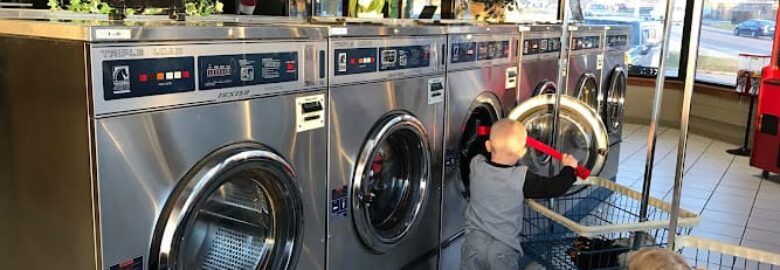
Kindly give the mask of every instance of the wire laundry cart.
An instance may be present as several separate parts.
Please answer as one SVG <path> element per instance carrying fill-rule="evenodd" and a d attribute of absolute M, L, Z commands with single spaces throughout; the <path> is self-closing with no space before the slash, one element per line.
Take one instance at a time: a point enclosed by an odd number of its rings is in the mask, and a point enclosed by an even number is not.
<path fill-rule="evenodd" d="M 737 270 L 765 270 L 780 269 L 780 254 L 729 244 L 718 241 L 710 240 L 689 236 L 681 236 L 675 240 L 675 247 L 690 264 L 690 265 L 696 269 L 718 270 L 722 269 Z"/>
<path fill-rule="evenodd" d="M 641 193 L 603 178 L 592 177 L 572 188 L 570 194 L 551 200 L 527 200 L 522 234 L 524 254 L 548 269 L 617 269 L 626 268 L 627 254 L 632 250 L 647 247 L 666 247 L 671 209 L 671 204 L 650 197 L 648 204 L 647 220 L 640 223 Z M 697 225 L 700 219 L 697 214 L 681 209 L 680 213 L 678 234 L 688 234 L 693 226 Z"/>

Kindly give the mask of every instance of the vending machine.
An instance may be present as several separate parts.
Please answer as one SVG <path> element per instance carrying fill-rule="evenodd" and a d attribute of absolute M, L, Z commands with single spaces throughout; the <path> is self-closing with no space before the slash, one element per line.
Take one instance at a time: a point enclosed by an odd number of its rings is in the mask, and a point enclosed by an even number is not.
<path fill-rule="evenodd" d="M 770 64 L 763 69 L 760 84 L 760 90 L 758 96 L 758 105 L 754 127 L 754 137 L 750 163 L 753 166 L 763 170 L 762 176 L 768 177 L 770 173 L 780 173 L 780 129 L 778 125 L 780 124 L 780 66 L 778 66 L 780 58 L 780 43 L 775 43 L 774 45 Z M 775 40 L 780 40 L 780 31 L 775 31 Z M 778 15 L 780 18 L 780 10 L 778 10 Z"/>

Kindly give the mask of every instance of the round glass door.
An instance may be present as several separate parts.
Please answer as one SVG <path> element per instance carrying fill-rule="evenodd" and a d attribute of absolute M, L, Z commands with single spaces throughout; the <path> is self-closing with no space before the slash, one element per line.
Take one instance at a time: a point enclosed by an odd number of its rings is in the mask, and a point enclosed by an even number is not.
<path fill-rule="evenodd" d="M 291 167 L 281 157 L 259 145 L 247 143 L 228 147 L 216 151 L 201 162 L 178 186 L 166 206 L 155 238 L 150 269 L 208 269 L 225 270 L 294 269 L 295 259 L 300 248 L 302 224 L 302 205 L 298 188 L 295 183 Z"/>
<path fill-rule="evenodd" d="M 624 111 L 625 95 L 627 86 L 626 73 L 623 68 L 618 66 L 612 71 L 609 83 L 609 87 L 605 98 L 604 121 L 610 134 L 616 132 L 621 128 Z"/>
<path fill-rule="evenodd" d="M 491 104 L 485 103 L 481 103 L 471 110 L 471 112 L 466 121 L 461 137 L 460 144 L 459 162 L 462 194 L 466 198 L 470 197 L 469 191 L 470 181 L 470 163 L 472 158 L 480 154 L 489 157 L 489 154 L 486 149 L 485 143 L 489 138 L 489 128 L 498 120 L 499 114 Z"/>
<path fill-rule="evenodd" d="M 357 163 L 352 183 L 352 216 L 360 237 L 365 245 L 373 252 L 379 254 L 387 252 L 399 243 L 417 224 L 427 201 L 430 184 L 429 176 L 430 162 L 430 148 L 427 134 L 421 122 L 408 113 L 396 112 L 383 117 L 375 127 L 364 144 Z"/>
<path fill-rule="evenodd" d="M 598 84 L 597 80 L 595 76 L 592 72 L 585 72 L 579 80 L 577 84 L 576 92 L 574 96 L 596 110 L 599 110 L 601 102 L 599 95 L 599 91 Z"/>
<path fill-rule="evenodd" d="M 533 96 L 536 96 L 546 94 L 555 94 L 557 90 L 557 86 L 554 82 L 547 80 L 545 80 L 540 83 L 539 84 L 535 89 Z"/>
<path fill-rule="evenodd" d="M 606 159 L 609 144 L 606 128 L 597 113 L 585 103 L 570 96 L 561 96 L 560 102 L 559 129 L 557 135 L 558 148 L 561 152 L 571 154 L 583 165 L 592 170 L 593 175 L 599 174 Z M 553 104 L 555 103 L 555 95 L 542 95 L 528 100 L 513 110 L 508 117 L 524 123 L 530 136 L 548 144 L 550 143 L 553 135 L 552 130 Z M 551 158 L 547 155 L 529 148 L 528 154 L 520 161 L 536 174 L 550 176 Z"/>

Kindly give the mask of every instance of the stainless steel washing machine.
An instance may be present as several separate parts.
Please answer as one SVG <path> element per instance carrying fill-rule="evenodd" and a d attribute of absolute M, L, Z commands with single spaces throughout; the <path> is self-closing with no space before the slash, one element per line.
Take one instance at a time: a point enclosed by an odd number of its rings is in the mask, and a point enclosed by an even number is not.
<path fill-rule="evenodd" d="M 572 25 L 568 30 L 570 31 L 571 43 L 569 47 L 569 65 L 566 89 L 565 94 L 578 98 L 589 105 L 597 111 L 600 111 L 602 102 L 602 96 L 600 96 L 600 88 L 602 73 L 604 52 L 602 48 L 602 43 L 604 32 L 604 26 Z"/>
<path fill-rule="evenodd" d="M 601 114 L 609 134 L 610 148 L 610 153 L 606 163 L 602 177 L 609 179 L 615 180 L 617 174 L 619 163 L 620 145 L 622 134 L 623 117 L 627 84 L 628 69 L 626 63 L 626 54 L 630 48 L 630 27 L 622 26 L 607 26 L 605 32 L 604 46 L 605 52 L 601 86 L 603 99 Z"/>
<path fill-rule="evenodd" d="M 326 79 L 323 55 L 327 49 L 326 31 L 304 28 L 248 26 L 228 23 L 59 21 L 0 20 L 0 64 L 3 68 L 0 141 L 2 172 L 0 197 L 10 200 L 0 210 L 13 218 L 3 222 L 1 269 L 48 269 L 55 263 L 73 269 L 325 269 L 326 205 Z"/>
<path fill-rule="evenodd" d="M 556 82 L 559 70 L 560 39 L 562 29 L 560 25 L 521 25 L 521 43 L 519 65 L 520 78 L 518 84 L 518 102 L 521 103 L 533 96 L 541 94 L 547 94 L 554 93 L 558 87 Z"/>
<path fill-rule="evenodd" d="M 517 26 L 503 25 L 480 25 L 460 26 L 452 24 L 448 28 L 447 79 L 445 150 L 445 161 L 442 208 L 442 269 L 456 269 L 458 265 L 447 265 L 460 262 L 460 245 L 453 245 L 454 241 L 459 241 L 464 231 L 465 223 L 464 213 L 468 204 L 469 162 L 475 155 L 486 152 L 484 145 L 487 134 L 480 134 L 480 130 L 485 130 L 516 106 L 518 73 L 517 58 L 517 47 L 519 36 Z"/>
<path fill-rule="evenodd" d="M 439 245 L 442 151 L 445 87 L 442 48 L 447 45 L 443 27 L 408 25 L 390 25 L 363 21 L 359 23 L 318 22 L 330 27 L 329 99 L 330 103 L 329 164 L 328 176 L 329 182 L 328 269 L 436 269 Z"/>

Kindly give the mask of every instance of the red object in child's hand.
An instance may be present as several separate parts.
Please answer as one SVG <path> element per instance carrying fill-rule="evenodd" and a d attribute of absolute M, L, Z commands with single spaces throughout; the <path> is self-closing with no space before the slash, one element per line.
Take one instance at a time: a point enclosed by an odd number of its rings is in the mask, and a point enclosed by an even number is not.
<path fill-rule="evenodd" d="M 560 152 L 545 144 L 531 137 L 527 137 L 527 143 L 526 141 L 527 146 L 536 150 L 544 153 L 549 155 L 557 160 L 562 160 L 563 156 Z M 591 171 L 585 167 L 580 165 L 575 168 L 575 172 L 578 177 L 582 179 L 587 179 L 591 175 Z"/>

